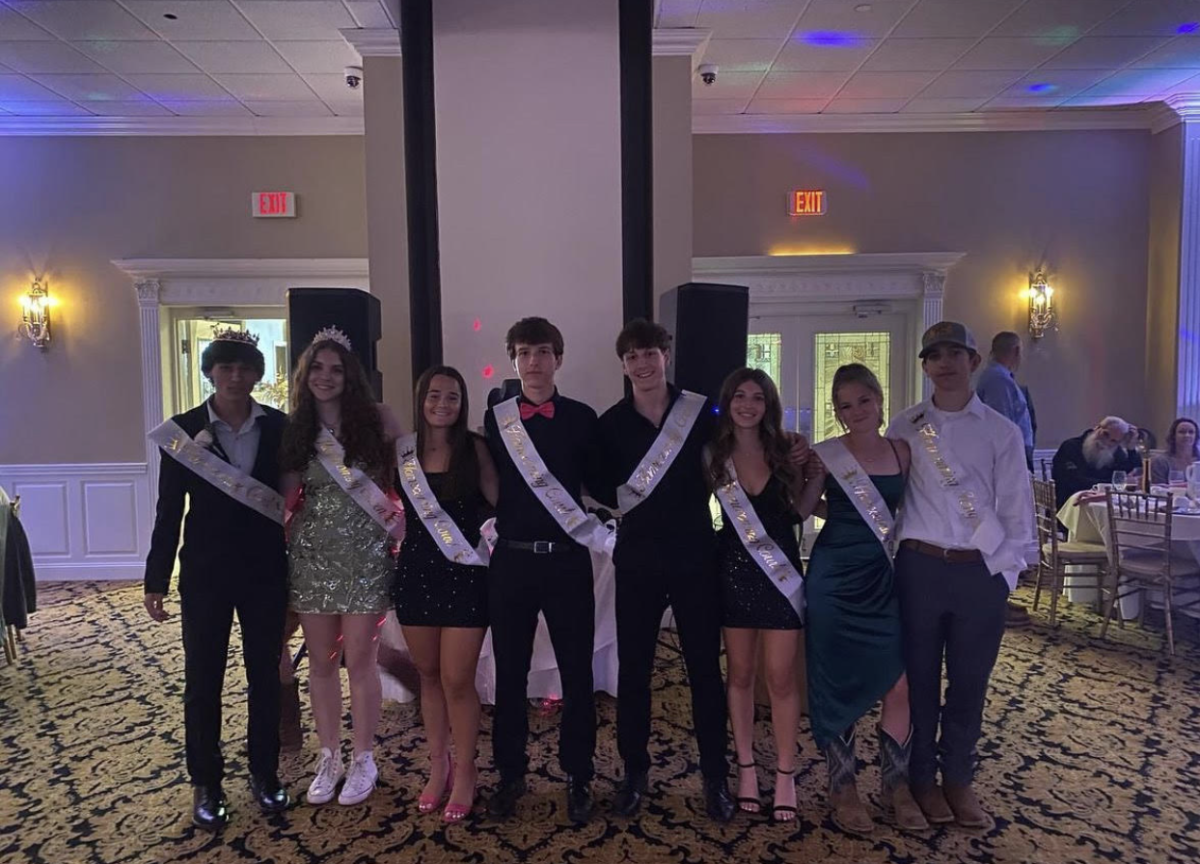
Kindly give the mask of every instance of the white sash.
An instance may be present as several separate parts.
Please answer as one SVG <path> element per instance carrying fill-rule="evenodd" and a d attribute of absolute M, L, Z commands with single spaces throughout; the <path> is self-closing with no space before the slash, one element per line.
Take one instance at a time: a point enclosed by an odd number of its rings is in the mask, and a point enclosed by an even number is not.
<path fill-rule="evenodd" d="M 669 412 L 654 443 L 635 469 L 627 482 L 617 489 L 618 503 L 622 513 L 628 513 L 652 493 L 677 457 L 693 427 L 706 401 L 706 397 L 687 391 L 682 391 Z"/>
<path fill-rule="evenodd" d="M 403 539 L 405 525 L 403 508 L 389 497 L 360 469 L 345 465 L 345 450 L 329 429 L 322 429 L 315 442 L 318 461 L 351 499 L 392 537 L 398 541 Z"/>
<path fill-rule="evenodd" d="M 952 456 L 943 449 L 938 427 L 927 411 L 922 410 L 908 418 L 914 439 L 913 451 L 937 473 L 938 481 L 951 501 L 951 509 L 959 514 L 972 529 L 971 545 L 985 555 L 992 555 L 1004 542 L 1005 532 L 994 511 L 992 501 L 971 483 L 968 474 L 955 464 Z"/>
<path fill-rule="evenodd" d="M 737 477 L 733 462 L 731 458 L 725 463 L 729 482 L 717 489 L 716 494 L 731 527 L 735 530 L 745 549 L 767 576 L 770 582 L 788 601 L 797 614 L 803 617 L 803 578 L 777 544 L 767 533 Z"/>
<path fill-rule="evenodd" d="M 444 556 L 453 563 L 474 566 L 486 566 L 479 551 L 487 549 L 483 543 L 478 550 L 470 545 L 453 519 L 446 514 L 429 484 L 418 458 L 417 447 L 417 435 L 413 433 L 397 439 L 395 446 L 401 481 L 401 487 L 420 520 Z"/>
<path fill-rule="evenodd" d="M 529 488 L 550 515 L 573 540 L 597 552 L 610 554 L 615 541 L 615 535 L 595 515 L 586 513 L 563 487 L 550 471 L 538 453 L 520 417 L 518 396 L 494 406 L 493 410 L 501 438 L 511 459 Z"/>
<path fill-rule="evenodd" d="M 275 490 L 253 477 L 241 471 L 192 439 L 177 423 L 169 419 L 148 433 L 148 438 L 179 463 L 235 500 L 282 526 L 284 519 L 284 498 Z"/>
<path fill-rule="evenodd" d="M 813 449 L 853 504 L 865 524 L 871 528 L 890 560 L 894 555 L 895 524 L 891 513 L 878 489 L 871 480 L 867 472 L 859 463 L 840 438 L 832 438 L 814 445 Z"/>

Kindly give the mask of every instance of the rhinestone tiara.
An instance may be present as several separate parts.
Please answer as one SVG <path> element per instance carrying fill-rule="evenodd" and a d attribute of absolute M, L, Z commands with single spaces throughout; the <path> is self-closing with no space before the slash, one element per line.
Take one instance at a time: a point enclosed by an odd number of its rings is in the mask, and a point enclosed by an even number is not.
<path fill-rule="evenodd" d="M 328 326 L 316 332 L 311 343 L 314 344 L 324 341 L 333 341 L 339 344 L 348 351 L 353 351 L 349 337 L 341 330 L 335 326 Z"/>
<path fill-rule="evenodd" d="M 257 348 L 259 341 L 259 337 L 247 331 L 230 328 L 219 328 L 213 331 L 212 341 L 226 341 L 247 344 L 253 347 Z"/>

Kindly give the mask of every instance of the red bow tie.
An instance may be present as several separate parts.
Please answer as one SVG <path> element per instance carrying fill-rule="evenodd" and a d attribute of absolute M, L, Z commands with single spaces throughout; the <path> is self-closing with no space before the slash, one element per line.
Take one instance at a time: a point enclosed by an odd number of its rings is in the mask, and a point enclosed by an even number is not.
<path fill-rule="evenodd" d="M 547 401 L 539 405 L 535 405 L 525 402 L 520 403 L 519 408 L 522 421 L 526 421 L 537 415 L 540 415 L 548 419 L 553 419 L 555 412 L 553 401 Z"/>

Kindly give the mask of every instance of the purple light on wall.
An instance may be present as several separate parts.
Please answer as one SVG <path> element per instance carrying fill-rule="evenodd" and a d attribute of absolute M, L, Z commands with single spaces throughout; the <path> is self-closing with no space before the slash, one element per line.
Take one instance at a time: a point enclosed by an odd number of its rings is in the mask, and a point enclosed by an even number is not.
<path fill-rule="evenodd" d="M 1176 29 L 1177 34 L 1188 34 L 1196 32 L 1200 27 L 1200 22 L 1187 22 L 1180 24 Z"/>
<path fill-rule="evenodd" d="M 841 31 L 810 31 L 800 35 L 801 40 L 807 44 L 820 47 L 838 47 L 843 48 L 856 46 L 861 44 L 861 38 L 853 33 Z"/>

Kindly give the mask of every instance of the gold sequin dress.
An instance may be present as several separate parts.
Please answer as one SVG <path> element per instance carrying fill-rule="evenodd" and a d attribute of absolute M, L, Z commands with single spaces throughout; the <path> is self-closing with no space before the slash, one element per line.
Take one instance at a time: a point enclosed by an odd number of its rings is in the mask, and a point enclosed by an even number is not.
<path fill-rule="evenodd" d="M 384 613 L 391 607 L 390 594 L 395 572 L 395 561 L 390 552 L 391 539 L 385 530 L 342 490 L 318 460 L 312 459 L 303 475 L 304 504 L 289 526 L 289 606 L 298 613 L 344 614 Z"/>

